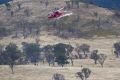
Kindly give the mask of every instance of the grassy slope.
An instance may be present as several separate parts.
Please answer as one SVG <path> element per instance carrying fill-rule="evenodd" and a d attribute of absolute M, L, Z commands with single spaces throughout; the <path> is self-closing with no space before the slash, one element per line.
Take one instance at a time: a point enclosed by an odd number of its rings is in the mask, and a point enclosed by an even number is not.
<path fill-rule="evenodd" d="M 95 28 L 97 24 L 95 22 L 93 23 L 88 23 L 92 21 L 90 20 L 95 20 L 95 21 L 99 19 L 94 16 L 94 12 L 97 12 L 100 17 L 101 17 L 102 21 L 101 23 L 104 23 L 104 21 L 112 21 L 112 25 L 110 22 L 110 24 L 108 23 L 102 24 L 102 27 L 106 29 L 111 30 L 110 32 L 108 31 L 105 32 L 107 33 L 102 33 L 98 30 L 99 31 L 95 31 L 95 33 L 91 33 L 95 35 L 96 34 L 103 36 L 106 35 L 113 35 L 117 34 L 113 32 L 119 32 L 120 28 L 118 27 L 119 25 L 119 19 L 113 16 L 114 13 L 112 11 L 98 7 L 97 6 L 89 5 L 89 6 L 87 9 L 83 3 L 80 3 L 80 8 L 78 10 L 74 9 L 71 10 L 74 12 L 74 13 L 73 17 L 72 17 L 74 21 L 76 15 L 78 14 L 80 17 L 80 22 L 78 24 L 74 24 L 74 26 L 73 26 L 69 23 L 73 22 L 70 20 L 72 18 L 68 18 L 65 23 L 67 23 L 66 27 L 67 26 L 78 27 L 81 31 L 91 32 L 93 28 L 94 31 L 94 27 Z M 36 21 L 40 22 L 41 19 L 46 20 L 47 20 L 47 17 L 48 13 L 52 11 L 55 7 L 59 8 L 65 6 L 64 0 L 51 0 L 51 1 L 48 7 L 46 8 L 44 4 L 41 4 L 39 0 L 31 1 L 33 0 L 24 0 L 26 1 L 20 0 L 15 0 L 12 4 L 13 11 L 15 11 L 15 16 L 13 17 L 9 17 L 8 13 L 10 12 L 6 11 L 5 6 L 0 6 L 0 21 L 5 23 L 7 25 L 6 23 L 11 22 L 9 21 L 15 20 L 15 21 L 19 19 L 20 18 L 22 18 L 17 16 L 18 15 L 23 14 L 23 10 L 17 11 L 16 10 L 17 6 L 16 8 L 16 2 L 20 1 L 21 3 L 22 1 L 22 8 L 27 8 L 31 10 L 32 14 L 30 17 L 26 18 L 28 21 L 33 22 L 31 21 Z"/>

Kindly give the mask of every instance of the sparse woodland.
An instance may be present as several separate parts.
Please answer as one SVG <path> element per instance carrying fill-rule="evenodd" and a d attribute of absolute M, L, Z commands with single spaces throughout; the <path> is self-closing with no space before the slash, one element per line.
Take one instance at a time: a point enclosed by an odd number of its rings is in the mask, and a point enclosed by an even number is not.
<path fill-rule="evenodd" d="M 11 73 L 15 75 L 17 71 L 15 68 L 18 66 L 21 66 L 34 65 L 34 67 L 39 67 L 43 66 L 51 68 L 55 68 L 59 67 L 67 70 L 67 67 L 73 68 L 77 67 L 81 69 L 71 73 L 75 80 L 98 80 L 95 78 L 96 79 L 91 79 L 91 77 L 95 75 L 94 69 L 91 69 L 91 67 L 99 68 L 104 70 L 106 68 L 110 67 L 114 67 L 111 62 L 107 62 L 108 60 L 112 62 L 117 66 L 118 61 L 120 56 L 120 44 L 119 40 L 118 42 L 109 43 L 107 44 L 112 44 L 112 46 L 108 46 L 113 48 L 112 52 L 112 56 L 100 51 L 96 47 L 95 49 L 90 45 L 86 43 L 74 45 L 68 42 L 66 43 L 62 42 L 56 43 L 54 40 L 54 44 L 47 44 L 43 46 L 42 43 L 41 39 L 41 35 L 44 36 L 43 33 L 45 33 L 50 36 L 50 35 L 59 37 L 64 40 L 68 40 L 71 38 L 77 39 L 81 38 L 88 39 L 92 39 L 96 36 L 99 37 L 103 37 L 107 38 L 109 36 L 114 36 L 119 38 L 120 31 L 119 33 L 120 28 L 119 27 L 120 15 L 119 11 L 112 10 L 102 9 L 96 6 L 91 5 L 88 3 L 83 3 L 79 1 L 81 0 L 68 0 L 64 1 L 62 0 L 57 2 L 57 0 L 34 0 L 36 1 L 28 0 L 23 1 L 21 0 L 16 0 L 14 3 L 14 1 L 4 5 L 0 5 L 0 41 L 4 40 L 6 37 L 10 37 L 10 39 L 19 39 L 24 38 L 22 39 L 26 40 L 29 38 L 34 38 L 35 42 L 24 41 L 24 42 L 21 40 L 20 44 L 17 44 L 17 40 L 16 42 L 11 42 L 7 44 L 0 42 L 0 64 L 1 66 L 6 65 L 11 69 Z M 48 20 L 47 17 L 48 13 L 54 9 L 61 8 L 61 6 L 64 6 L 66 10 L 71 11 L 73 11 L 74 15 L 66 17 L 61 18 L 63 19 L 57 20 Z M 58 72 L 53 72 L 49 79 L 42 79 L 45 80 L 74 80 L 69 78 L 65 75 L 64 71 L 59 73 L 59 69 Z M 29 68 L 28 66 L 26 73 L 28 72 L 29 74 Z M 58 5 L 59 3 L 62 4 L 60 7 L 55 5 Z M 98 10 L 103 10 L 103 12 L 99 12 Z M 104 50 L 104 48 L 107 49 L 105 47 L 101 48 Z M 0 76 L 1 74 L 1 70 L 0 70 Z M 115 80 L 119 80 L 118 78 Z M 0 80 L 2 79 L 1 76 Z M 11 80 L 10 77 L 9 80 Z M 33 3 L 32 5 L 30 4 Z M 37 5 L 39 6 L 34 6 Z M 19 73 L 19 68 L 18 71 Z M 104 79 L 99 79 L 102 80 Z"/>
<path fill-rule="evenodd" d="M 53 67 L 58 66 L 64 67 L 66 65 L 67 67 L 67 64 L 71 64 L 72 67 L 74 67 L 74 60 L 78 59 L 82 60 L 81 59 L 85 60 L 86 59 L 91 59 L 95 62 L 93 64 L 95 65 L 99 63 L 101 66 L 102 68 L 104 65 L 104 63 L 108 55 L 100 53 L 99 52 L 98 50 L 94 50 L 90 52 L 90 46 L 86 44 L 78 45 L 76 47 L 72 47 L 72 45 L 68 44 L 60 43 L 53 45 L 47 45 L 41 48 L 39 43 L 32 43 L 22 42 L 21 45 L 22 45 L 22 49 L 20 50 L 16 44 L 12 43 L 8 44 L 10 45 L 3 46 L 5 45 L 0 45 L 0 65 L 9 65 L 10 68 L 12 72 L 13 75 L 14 73 L 14 67 L 17 65 L 27 65 L 32 64 L 36 66 L 40 66 L 39 63 L 46 64 L 47 61 L 48 65 Z M 78 72 L 76 73 L 77 77 L 81 78 L 83 80 L 88 78 L 91 72 L 92 71 L 87 68 L 83 68 L 82 72 Z M 114 50 L 114 55 L 113 57 L 119 58 L 120 49 L 120 43 L 118 42 L 114 44 L 115 52 Z M 65 80 L 64 76 L 61 74 L 57 73 L 53 75 L 53 80 Z M 73 52 L 71 51 L 75 50 L 77 54 L 75 56 Z M 85 65 L 81 65 L 82 68 Z"/>

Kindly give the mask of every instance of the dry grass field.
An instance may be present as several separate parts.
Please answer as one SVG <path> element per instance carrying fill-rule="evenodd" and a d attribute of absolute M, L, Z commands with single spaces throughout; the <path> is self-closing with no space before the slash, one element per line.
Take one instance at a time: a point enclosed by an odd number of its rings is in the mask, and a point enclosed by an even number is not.
<path fill-rule="evenodd" d="M 40 62 L 38 66 L 35 66 L 31 64 L 27 65 L 19 65 L 14 68 L 15 74 L 11 74 L 11 71 L 9 67 L 4 65 L 1 65 L 0 68 L 0 80 L 52 80 L 52 77 L 54 73 L 59 73 L 64 74 L 64 75 L 66 78 L 66 80 L 80 80 L 76 78 L 75 73 L 81 70 L 81 64 L 84 67 L 90 68 L 92 71 L 92 73 L 89 79 L 87 80 L 119 80 L 120 78 L 120 59 L 116 59 L 112 52 L 113 48 L 114 47 L 112 47 L 115 42 L 119 41 L 119 38 L 104 38 L 86 39 L 72 39 L 66 40 L 59 38 L 55 36 L 48 35 L 42 34 L 40 38 L 40 42 L 41 46 L 43 46 L 49 44 L 53 44 L 61 42 L 64 43 L 69 43 L 73 45 L 74 47 L 77 44 L 81 44 L 85 43 L 90 45 L 91 46 L 91 50 L 96 49 L 100 50 L 99 51 L 99 53 L 103 53 L 107 55 L 108 56 L 107 59 L 104 64 L 104 68 L 101 68 L 100 64 L 95 65 L 93 60 L 87 59 L 78 60 L 74 60 L 74 66 L 71 66 L 71 64 L 67 65 L 63 68 L 56 65 L 55 67 L 49 67 L 47 63 L 43 64 L 41 63 Z M 24 39 L 22 38 L 12 39 L 8 37 L 7 37 L 2 40 L 0 40 L 0 44 L 9 44 L 11 42 L 18 44 L 21 48 L 21 42 L 35 42 L 35 38 L 30 38 Z"/>
<path fill-rule="evenodd" d="M 65 68 L 57 67 L 50 67 L 44 66 L 38 65 L 40 66 L 27 65 L 23 65 L 25 66 L 19 66 L 15 67 L 15 74 L 11 74 L 10 69 L 6 66 L 0 66 L 0 80 L 52 80 L 52 77 L 54 73 L 59 73 L 64 74 L 64 75 L 66 78 L 66 80 L 79 80 L 75 77 L 75 73 L 81 70 L 81 68 L 79 67 L 63 67 Z M 118 68 L 96 68 L 90 67 L 90 68 L 92 71 L 92 73 L 88 80 L 119 80 L 120 78 L 120 69 Z"/>

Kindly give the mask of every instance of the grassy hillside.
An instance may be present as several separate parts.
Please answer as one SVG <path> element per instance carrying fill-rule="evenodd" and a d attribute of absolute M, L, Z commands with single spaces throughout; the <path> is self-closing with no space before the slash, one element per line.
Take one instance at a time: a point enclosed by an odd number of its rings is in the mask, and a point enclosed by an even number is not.
<path fill-rule="evenodd" d="M 63 18 L 57 21 L 57 25 L 56 27 L 57 29 L 61 27 L 62 30 L 66 30 L 71 29 L 75 31 L 73 32 L 77 32 L 78 29 L 78 33 L 75 33 L 80 35 L 84 34 L 90 36 L 99 35 L 97 36 L 115 35 L 119 35 L 119 29 L 120 31 L 119 24 L 119 16 L 115 15 L 115 12 L 106 9 L 91 5 L 85 6 L 87 5 L 81 2 L 79 5 L 80 6 L 78 9 L 75 7 L 71 9 L 67 10 L 69 11 L 73 11 L 74 15 L 71 15 L 73 16 Z M 44 1 L 41 3 L 42 0 L 41 1 L 39 0 L 31 1 L 33 0 L 13 0 L 15 1 L 11 2 L 11 9 L 9 12 L 4 5 L 0 5 L 0 23 L 2 23 L 0 26 L 1 27 L 9 28 L 12 29 L 12 34 L 13 32 L 14 34 L 14 30 L 13 30 L 15 27 L 20 28 L 24 27 L 23 26 L 22 24 L 20 27 L 17 25 L 17 22 L 23 21 L 27 21 L 28 23 L 32 23 L 34 24 L 35 22 L 39 25 L 38 26 L 34 25 L 35 26 L 31 26 L 34 28 L 39 27 L 45 28 L 45 26 L 50 29 L 53 29 L 54 25 L 53 27 L 52 22 L 55 22 L 47 19 L 48 12 L 49 14 L 54 8 L 58 8 L 65 7 L 66 5 L 64 1 L 65 0 L 56 1 L 58 0 L 50 0 L 49 3 L 49 4 L 46 8 Z M 22 9 L 18 10 L 18 3 L 22 4 L 21 5 L 21 8 Z M 27 10 L 29 14 L 29 16 L 28 17 L 26 11 Z M 29 26 L 27 26 L 25 27 L 29 29 Z M 100 31 L 103 30 L 103 33 Z M 12 10 L 13 14 L 11 12 Z M 50 26 L 52 27 L 49 27 Z M 42 30 L 43 32 L 43 29 Z"/>

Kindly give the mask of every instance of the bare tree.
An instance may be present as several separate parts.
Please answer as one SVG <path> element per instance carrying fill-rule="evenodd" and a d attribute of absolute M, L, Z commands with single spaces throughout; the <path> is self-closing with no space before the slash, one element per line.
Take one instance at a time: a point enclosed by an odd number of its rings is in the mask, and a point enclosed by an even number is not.
<path fill-rule="evenodd" d="M 98 57 L 98 62 L 101 64 L 102 68 L 105 60 L 106 60 L 107 56 L 108 55 L 103 54 L 99 54 Z"/>

